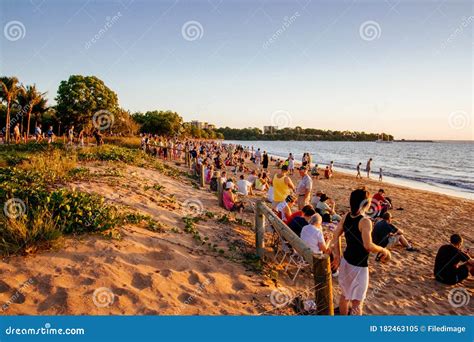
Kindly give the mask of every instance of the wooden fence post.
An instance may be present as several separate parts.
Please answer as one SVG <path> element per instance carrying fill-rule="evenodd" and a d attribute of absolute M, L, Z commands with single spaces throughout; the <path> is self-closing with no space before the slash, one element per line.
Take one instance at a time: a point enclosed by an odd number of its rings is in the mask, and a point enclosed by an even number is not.
<path fill-rule="evenodd" d="M 201 187 L 205 187 L 205 168 L 204 164 L 201 164 L 200 169 L 200 185 Z"/>
<path fill-rule="evenodd" d="M 332 298 L 333 298 L 332 285 L 332 281 L 330 265 L 330 260 L 329 256 L 325 254 L 321 255 L 316 255 L 316 253 L 313 257 L 313 272 L 315 288 L 315 301 L 316 305 L 317 315 L 334 315 L 334 310 Z"/>
<path fill-rule="evenodd" d="M 265 244 L 264 246 L 265 221 L 265 217 L 261 209 L 261 201 L 259 201 L 256 206 L 255 223 L 256 245 L 256 249 L 258 257 L 261 259 L 264 257 L 264 252 Z"/>
<path fill-rule="evenodd" d="M 223 200 L 223 190 L 224 185 L 222 180 L 223 179 L 219 177 L 218 180 L 218 192 L 217 190 L 218 198 L 218 203 L 220 207 L 224 207 Z"/>
<path fill-rule="evenodd" d="M 190 153 L 191 152 L 187 151 L 185 153 L 185 165 L 188 167 L 190 167 Z"/>

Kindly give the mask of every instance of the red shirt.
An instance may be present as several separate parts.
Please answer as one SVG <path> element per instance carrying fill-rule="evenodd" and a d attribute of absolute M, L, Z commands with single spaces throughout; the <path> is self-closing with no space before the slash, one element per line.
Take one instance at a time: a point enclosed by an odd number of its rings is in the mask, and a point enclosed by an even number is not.
<path fill-rule="evenodd" d="M 373 201 L 377 204 L 378 210 L 381 210 L 382 204 L 383 203 L 386 201 L 384 195 L 379 193 L 377 193 L 372 197 Z"/>
<path fill-rule="evenodd" d="M 300 210 L 299 210 L 295 212 L 284 222 L 287 224 L 289 224 L 293 219 L 294 218 L 298 216 L 303 216 L 303 212 Z"/>

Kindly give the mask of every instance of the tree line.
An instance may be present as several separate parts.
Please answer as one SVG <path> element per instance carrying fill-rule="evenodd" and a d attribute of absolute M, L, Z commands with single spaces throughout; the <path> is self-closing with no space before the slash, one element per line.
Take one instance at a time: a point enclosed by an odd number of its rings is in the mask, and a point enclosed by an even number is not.
<path fill-rule="evenodd" d="M 132 113 L 121 107 L 116 93 L 105 85 L 103 81 L 94 76 L 71 75 L 68 79 L 60 82 L 55 100 L 57 105 L 49 105 L 46 96 L 46 92 L 42 92 L 34 85 L 24 85 L 15 77 L 0 76 L 0 124 L 2 128 L 0 134 L 9 142 L 11 130 L 18 124 L 22 136 L 29 137 L 35 130 L 36 126 L 41 125 L 45 128 L 51 126 L 55 134 L 61 135 L 73 126 L 76 131 L 83 130 L 86 134 L 98 129 L 104 134 L 129 136 L 141 133 L 210 139 L 247 140 L 339 140 L 372 141 L 377 139 L 377 134 L 361 132 L 336 131 L 313 129 L 304 129 L 300 127 L 278 129 L 269 134 L 265 134 L 258 128 L 246 128 L 240 129 L 232 128 L 204 129 L 183 121 L 182 117 L 177 112 L 157 110 L 152 111 Z M 388 137 L 393 141 L 393 136 L 384 135 Z"/>

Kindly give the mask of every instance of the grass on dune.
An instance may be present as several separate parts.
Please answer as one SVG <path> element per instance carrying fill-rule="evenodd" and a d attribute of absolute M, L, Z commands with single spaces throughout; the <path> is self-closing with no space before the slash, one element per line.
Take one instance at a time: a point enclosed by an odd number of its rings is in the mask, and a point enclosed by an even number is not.
<path fill-rule="evenodd" d="M 109 145 L 86 147 L 78 149 L 67 148 L 61 144 L 49 145 L 30 143 L 19 145 L 0 145 L 0 204 L 4 210 L 0 211 L 0 255 L 20 253 L 33 249 L 42 244 L 47 244 L 51 241 L 65 234 L 77 234 L 109 231 L 119 224 L 128 222 L 130 215 L 120 215 L 116 207 L 105 202 L 102 196 L 63 188 L 64 183 L 77 177 L 87 175 L 77 165 L 77 161 L 116 161 L 138 166 L 150 165 L 156 169 L 168 170 L 163 165 L 138 149 L 121 146 Z"/>

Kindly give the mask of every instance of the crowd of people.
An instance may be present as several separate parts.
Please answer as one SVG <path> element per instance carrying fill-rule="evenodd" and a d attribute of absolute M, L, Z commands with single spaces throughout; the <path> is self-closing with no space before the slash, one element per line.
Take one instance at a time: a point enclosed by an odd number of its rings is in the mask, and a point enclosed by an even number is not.
<path fill-rule="evenodd" d="M 25 132 L 22 137 L 19 123 L 16 123 L 13 127 L 11 138 L 14 144 L 26 143 L 32 139 L 37 143 L 41 143 L 45 141 L 49 144 L 53 143 L 58 138 L 54 132 L 53 126 L 49 126 L 45 133 L 41 123 L 36 124 L 35 126 L 33 135 L 27 135 Z M 90 131 L 83 129 L 76 132 L 74 126 L 70 126 L 66 131 L 64 137 L 67 146 L 76 146 L 85 147 L 85 139 L 92 137 L 95 139 L 96 145 L 103 145 L 103 135 L 99 129 L 94 129 Z M 0 143 L 5 143 L 6 141 L 5 136 L 0 132 Z"/>
<path fill-rule="evenodd" d="M 335 200 L 329 195 L 316 188 L 315 184 L 319 179 L 318 165 L 312 167 L 310 153 L 305 154 L 300 166 L 295 165 L 294 156 L 290 153 L 286 161 L 268 155 L 266 151 L 231 144 L 203 141 L 189 141 L 168 140 L 161 138 L 145 137 L 142 141 L 142 148 L 164 158 L 180 159 L 187 151 L 192 159 L 191 164 L 195 172 L 199 172 L 204 164 L 205 179 L 212 191 L 217 191 L 219 183 L 223 185 L 223 205 L 228 211 L 243 212 L 248 205 L 250 196 L 264 196 L 277 216 L 316 253 L 327 253 L 331 259 L 331 268 L 333 277 L 337 277 L 341 292 L 339 308 L 341 314 L 362 314 L 364 301 L 369 284 L 369 256 L 373 252 L 376 262 L 387 262 L 391 257 L 390 250 L 399 246 L 409 252 L 419 251 L 409 240 L 403 230 L 395 225 L 391 211 L 393 207 L 392 200 L 386 196 L 383 188 L 373 195 L 365 188 L 360 188 L 351 192 L 349 200 L 350 211 L 346 213 L 339 212 Z M 434 272 L 435 278 L 439 281 L 448 284 L 455 284 L 473 274 L 474 265 L 468 254 L 461 250 L 462 238 L 456 234 L 451 237 L 451 243 L 441 247 L 436 257 Z M 331 179 L 335 163 L 331 162 L 324 171 L 325 178 Z M 372 157 L 366 164 L 367 177 L 370 177 Z M 274 162 L 276 170 L 272 177 L 268 162 Z M 341 236 L 345 236 L 346 248 L 342 251 Z M 357 177 L 361 177 L 359 163 Z"/>

